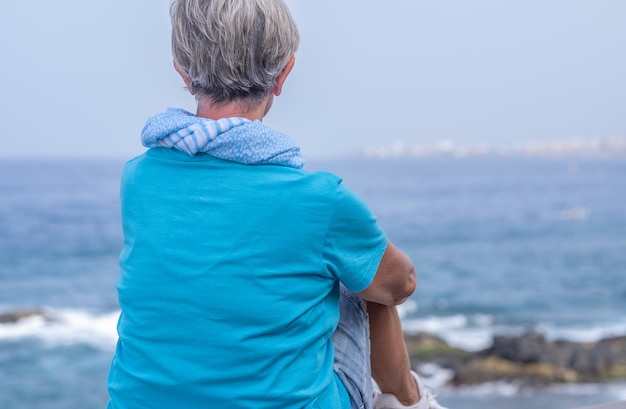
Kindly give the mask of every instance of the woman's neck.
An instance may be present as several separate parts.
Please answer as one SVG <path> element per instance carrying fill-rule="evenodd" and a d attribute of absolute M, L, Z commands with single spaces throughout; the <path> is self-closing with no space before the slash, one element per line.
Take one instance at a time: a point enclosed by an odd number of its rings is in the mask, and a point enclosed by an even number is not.
<path fill-rule="evenodd" d="M 259 103 L 251 107 L 247 104 L 239 101 L 235 101 L 220 105 L 212 104 L 208 101 L 199 101 L 196 112 L 196 116 L 216 120 L 223 118 L 236 117 L 240 117 L 255 121 L 255 120 L 262 121 L 264 117 L 270 109 L 273 96 L 268 96 Z"/>

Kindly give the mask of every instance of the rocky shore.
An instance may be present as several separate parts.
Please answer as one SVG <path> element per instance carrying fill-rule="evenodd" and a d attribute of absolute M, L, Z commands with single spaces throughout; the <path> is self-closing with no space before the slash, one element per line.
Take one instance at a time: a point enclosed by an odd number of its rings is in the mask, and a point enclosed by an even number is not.
<path fill-rule="evenodd" d="M 495 336 L 489 348 L 476 352 L 470 352 L 451 346 L 441 339 L 426 333 L 406 334 L 405 338 L 413 367 L 417 369 L 421 364 L 432 363 L 449 370 L 454 374 L 448 383 L 452 386 L 471 385 L 494 381 L 513 381 L 531 385 L 542 385 L 560 383 L 600 382 L 618 380 L 626 380 L 626 335 L 604 339 L 593 343 L 580 343 L 568 341 L 550 341 L 542 334 L 535 332 L 528 332 L 518 336 Z M 0 313 L 0 324 L 10 324 L 29 317 L 42 317 L 48 321 L 55 321 L 55 315 L 48 311 L 37 309 Z"/>
<path fill-rule="evenodd" d="M 419 364 L 430 362 L 453 371 L 454 375 L 449 382 L 451 386 L 470 385 L 493 381 L 516 381 L 531 385 L 538 385 L 555 383 L 601 382 L 626 378 L 626 336 L 607 338 L 594 343 L 580 343 L 568 341 L 551 341 L 546 339 L 544 335 L 536 332 L 528 332 L 519 336 L 495 336 L 491 346 L 485 350 L 473 353 L 452 347 L 437 337 L 424 333 L 405 336 L 413 367 L 417 368 Z"/>

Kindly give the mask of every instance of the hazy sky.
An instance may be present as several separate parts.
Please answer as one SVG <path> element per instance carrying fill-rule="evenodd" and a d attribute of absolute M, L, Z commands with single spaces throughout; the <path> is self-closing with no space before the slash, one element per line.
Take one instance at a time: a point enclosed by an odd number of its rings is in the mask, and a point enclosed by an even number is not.
<path fill-rule="evenodd" d="M 303 36 L 295 69 L 265 122 L 292 137 L 309 157 L 353 153 L 367 146 L 386 146 L 398 141 L 408 144 L 450 141 L 460 144 L 516 145 L 524 142 L 582 137 L 626 136 L 626 0 L 428 0 L 344 0 L 290 0 L 289 4 Z M 0 156 L 132 156 L 143 151 L 138 138 L 146 118 L 172 106 L 194 110 L 194 105 L 171 66 L 169 43 L 169 0 L 118 0 L 96 1 L 74 0 L 2 0 L 0 7 L 0 53 L 2 60 L 0 83 Z"/>

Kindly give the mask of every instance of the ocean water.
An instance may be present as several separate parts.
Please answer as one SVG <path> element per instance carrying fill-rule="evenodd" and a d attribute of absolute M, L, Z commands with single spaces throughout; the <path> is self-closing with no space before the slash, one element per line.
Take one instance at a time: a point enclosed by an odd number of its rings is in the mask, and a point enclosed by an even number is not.
<path fill-rule="evenodd" d="M 452 344 L 473 351 L 488 346 L 493 335 L 537 329 L 553 339 L 592 341 L 608 336 L 626 334 L 626 158 L 530 158 L 502 157 L 462 158 L 442 157 L 413 159 L 351 159 L 311 162 L 307 168 L 332 170 L 344 177 L 345 183 L 367 200 L 391 240 L 413 258 L 419 278 L 418 291 L 401 309 L 406 331 L 426 331 L 439 335 Z M 115 328 L 118 310 L 115 288 L 118 255 L 122 245 L 118 203 L 119 178 L 123 160 L 1 160 L 0 170 L 0 313 L 40 308 L 51 320 L 38 315 L 12 323 L 0 324 L 0 408 L 52 408 L 75 409 L 103 408 L 106 402 L 106 378 L 116 339 Z M 440 401 L 451 408 L 570 408 L 626 398 L 626 383 L 571 385 L 530 388 L 504 382 L 457 389 L 442 387 L 442 371 L 435 370 L 431 383 L 439 389 Z"/>

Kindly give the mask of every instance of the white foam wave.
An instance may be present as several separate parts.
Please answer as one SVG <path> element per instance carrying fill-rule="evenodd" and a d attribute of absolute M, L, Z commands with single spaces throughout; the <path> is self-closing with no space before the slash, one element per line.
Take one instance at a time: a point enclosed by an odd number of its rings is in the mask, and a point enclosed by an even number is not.
<path fill-rule="evenodd" d="M 490 315 L 478 314 L 470 316 L 459 314 L 448 316 L 433 316 L 420 319 L 403 320 L 403 326 L 405 330 L 410 333 L 425 332 L 439 336 L 449 344 L 455 347 L 470 351 L 476 351 L 490 347 L 493 336 L 499 329 L 501 331 L 505 329 L 493 325 L 494 320 Z M 521 330 L 517 329 L 521 334 Z"/>
<path fill-rule="evenodd" d="M 396 306 L 400 317 L 402 319 L 406 318 L 407 315 L 414 313 L 418 310 L 418 304 L 416 301 L 409 299 L 404 303 L 400 305 Z"/>
<path fill-rule="evenodd" d="M 490 396 L 512 397 L 520 393 L 522 386 L 520 383 L 500 381 L 495 382 L 488 382 L 476 385 L 457 387 L 456 393 L 469 396 L 483 397 Z"/>
<path fill-rule="evenodd" d="M 85 311 L 68 309 L 62 310 L 46 309 L 45 315 L 35 315 L 24 318 L 16 322 L 0 325 L 0 341 L 15 341 L 23 339 L 36 339 L 51 347 L 84 344 L 92 346 L 99 349 L 110 350 L 114 347 L 117 341 L 116 323 L 119 315 L 118 311 L 97 315 Z"/>
<path fill-rule="evenodd" d="M 83 310 L 67 309 L 46 309 L 43 315 L 33 315 L 12 323 L 0 324 L 0 341 L 13 341 L 27 338 L 38 339 L 50 346 L 85 344 L 98 348 L 108 350 L 114 348 L 117 338 L 116 326 L 120 311 L 114 311 L 102 314 L 94 314 Z M 478 351 L 490 347 L 494 335 L 520 335 L 530 328 L 521 326 L 512 326 L 494 325 L 493 317 L 479 314 L 469 316 L 457 314 L 448 316 L 432 316 L 419 319 L 403 319 L 403 328 L 410 333 L 425 332 L 438 336 L 452 346 L 469 351 Z M 604 338 L 626 334 L 626 322 L 616 323 L 598 324 L 594 326 L 581 326 L 561 327 L 550 324 L 539 324 L 533 328 L 552 340 L 562 339 L 577 342 L 594 342 Z M 412 313 L 413 306 L 407 304 L 401 314 Z"/>
<path fill-rule="evenodd" d="M 531 329 L 542 333 L 550 340 L 566 340 L 576 342 L 595 342 L 608 337 L 626 335 L 626 322 L 598 323 L 592 325 L 562 326 L 546 323 L 541 323 L 534 326 L 510 325 L 496 325 L 492 316 L 480 314 L 470 315 L 457 314 L 448 316 L 432 316 L 419 319 L 403 319 L 403 328 L 409 333 L 426 332 L 438 336 L 452 346 L 469 351 L 478 351 L 490 347 L 495 335 L 520 335 Z"/>
<path fill-rule="evenodd" d="M 594 342 L 604 338 L 626 335 L 626 322 L 621 323 L 612 323 L 598 324 L 594 326 L 581 326 L 560 327 L 550 324 L 540 324 L 535 327 L 536 330 L 546 335 L 546 337 L 552 340 L 567 340 L 577 342 Z"/>
<path fill-rule="evenodd" d="M 420 365 L 419 365 L 417 369 L 421 379 L 423 380 L 425 384 L 432 388 L 437 389 L 444 387 L 454 376 L 454 371 L 449 369 L 444 368 L 436 364 L 432 363 L 425 363 Z"/>

